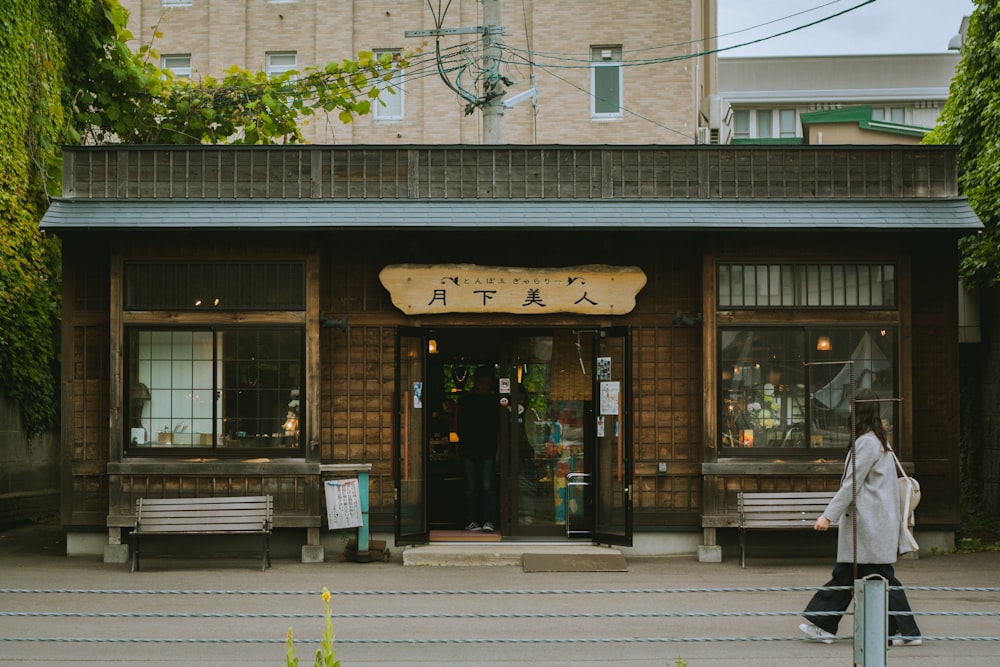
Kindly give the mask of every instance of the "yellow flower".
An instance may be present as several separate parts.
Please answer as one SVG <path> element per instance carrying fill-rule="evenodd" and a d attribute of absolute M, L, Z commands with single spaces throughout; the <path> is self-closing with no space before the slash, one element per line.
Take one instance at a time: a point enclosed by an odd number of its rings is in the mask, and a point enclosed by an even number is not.
<path fill-rule="evenodd" d="M 331 595 L 329 591 L 326 587 L 324 587 L 322 593 L 322 598 L 325 602 L 329 602 Z"/>

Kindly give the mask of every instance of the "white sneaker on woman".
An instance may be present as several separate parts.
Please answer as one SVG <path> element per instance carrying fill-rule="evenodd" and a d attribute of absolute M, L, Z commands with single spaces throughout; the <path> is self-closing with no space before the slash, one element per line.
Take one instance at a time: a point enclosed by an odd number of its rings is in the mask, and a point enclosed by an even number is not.
<path fill-rule="evenodd" d="M 922 638 L 918 636 L 904 636 L 898 634 L 888 637 L 892 646 L 918 646 L 922 645 Z"/>
<path fill-rule="evenodd" d="M 836 639 L 836 635 L 830 633 L 811 623 L 804 623 L 799 625 L 799 629 L 804 633 L 809 636 L 809 638 L 823 643 L 830 644 Z"/>

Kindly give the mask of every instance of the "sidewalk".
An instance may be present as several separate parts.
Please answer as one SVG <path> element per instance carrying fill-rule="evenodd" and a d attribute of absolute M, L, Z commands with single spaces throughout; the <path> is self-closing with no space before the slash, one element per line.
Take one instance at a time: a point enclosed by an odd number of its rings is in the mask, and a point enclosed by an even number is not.
<path fill-rule="evenodd" d="M 803 641 L 798 630 L 799 617 L 774 614 L 801 610 L 811 592 L 766 589 L 822 586 L 833 564 L 824 560 L 756 559 L 743 571 L 732 554 L 721 564 L 698 563 L 693 557 L 629 559 L 627 572 L 579 573 L 527 573 L 518 567 L 403 567 L 399 562 L 302 564 L 296 559 L 275 559 L 271 570 L 260 572 L 255 558 L 147 559 L 142 572 L 130 573 L 127 565 L 102 563 L 98 558 L 67 558 L 58 526 L 26 526 L 0 532 L 0 589 L 119 591 L 143 591 L 138 593 L 0 593 L 0 611 L 116 613 L 124 617 L 0 616 L 0 638 L 82 638 L 88 642 L 2 642 L 0 663 L 7 665 L 245 665 L 284 665 L 284 632 L 294 627 L 300 664 L 308 666 L 323 626 L 321 589 L 330 588 L 338 657 L 344 665 L 578 665 L 582 664 L 675 665 L 679 657 L 689 665 L 843 666 L 853 664 L 850 638 L 826 645 Z M 1000 587 L 1000 552 L 931 556 L 897 564 L 897 575 L 906 587 Z M 913 665 L 985 665 L 995 663 L 997 642 L 929 640 L 920 647 L 890 648 L 887 663 Z M 908 593 L 916 612 L 998 612 L 1000 592 L 914 590 Z M 998 637 L 998 616 L 917 616 L 926 637 Z M 258 643 L 128 643 L 119 640 L 137 637 L 255 639 Z M 279 618 L 226 617 L 141 617 L 137 614 L 205 614 L 282 614 Z M 731 641 L 667 642 L 664 638 L 711 638 Z M 845 617 L 839 635 L 850 636 L 854 618 Z M 157 593 L 152 591 L 225 591 L 229 594 Z M 773 615 L 719 616 L 740 611 Z M 704 612 L 696 617 L 663 616 Z"/>

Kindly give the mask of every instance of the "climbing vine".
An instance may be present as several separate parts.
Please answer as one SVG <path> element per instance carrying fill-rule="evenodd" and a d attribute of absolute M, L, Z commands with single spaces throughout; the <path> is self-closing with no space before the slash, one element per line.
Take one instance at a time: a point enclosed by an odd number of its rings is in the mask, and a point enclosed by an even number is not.
<path fill-rule="evenodd" d="M 0 146 L 0 251 L 0 386 L 7 396 L 19 404 L 23 430 L 30 436 L 55 425 L 57 414 L 57 372 L 60 250 L 57 242 L 39 232 L 38 221 L 47 203 L 47 189 L 58 182 L 58 149 L 65 123 L 67 43 L 77 39 L 80 31 L 92 26 L 93 3 L 86 0 L 69 0 L 57 3 L 34 0 L 7 0 L 0 9 Z"/>
<path fill-rule="evenodd" d="M 224 143 L 290 143 L 302 141 L 298 123 L 304 116 L 334 111 L 344 123 L 369 112 L 380 91 L 380 82 L 392 79 L 389 55 L 379 60 L 366 51 L 353 60 L 273 77 L 233 67 L 220 79 L 180 79 L 156 66 L 152 44 L 130 51 L 126 11 L 114 0 L 4 0 L 0 8 L 0 185 L 0 390 L 19 404 L 22 427 L 29 437 L 56 425 L 58 410 L 58 361 L 61 251 L 57 240 L 44 235 L 37 226 L 52 194 L 58 194 L 61 180 L 61 143 L 148 143 L 171 144 Z"/>

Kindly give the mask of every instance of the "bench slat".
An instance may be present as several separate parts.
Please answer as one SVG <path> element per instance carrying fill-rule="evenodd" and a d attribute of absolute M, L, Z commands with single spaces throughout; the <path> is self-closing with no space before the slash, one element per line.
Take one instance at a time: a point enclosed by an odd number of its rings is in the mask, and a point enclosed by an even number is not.
<path fill-rule="evenodd" d="M 836 492 L 740 492 L 738 495 L 741 567 L 745 567 L 745 533 L 747 529 L 764 529 L 781 530 L 812 529 L 816 519 L 826 508 Z"/>
<path fill-rule="evenodd" d="M 227 504 L 241 502 L 248 502 L 260 504 L 271 504 L 271 496 L 234 496 L 230 497 L 192 498 L 139 498 L 144 506 L 163 505 L 181 505 L 185 504 L 200 505 Z"/>
<path fill-rule="evenodd" d="M 273 500 L 271 496 L 242 496 L 236 497 L 202 498 L 141 498 L 137 500 L 135 525 L 132 532 L 133 546 L 132 570 L 138 569 L 138 535 L 162 535 L 255 534 L 263 536 L 263 570 L 270 563 L 268 539 L 271 532 L 273 509 Z"/>

